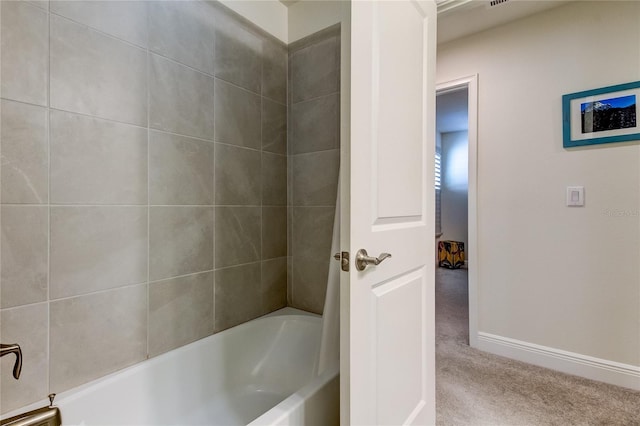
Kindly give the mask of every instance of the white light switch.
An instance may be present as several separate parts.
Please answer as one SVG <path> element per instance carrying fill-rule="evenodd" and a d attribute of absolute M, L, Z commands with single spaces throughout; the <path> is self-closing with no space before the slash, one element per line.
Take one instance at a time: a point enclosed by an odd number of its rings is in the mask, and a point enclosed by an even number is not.
<path fill-rule="evenodd" d="M 584 186 L 572 186 L 567 188 L 566 203 L 567 206 L 576 207 L 580 207 L 584 206 Z"/>

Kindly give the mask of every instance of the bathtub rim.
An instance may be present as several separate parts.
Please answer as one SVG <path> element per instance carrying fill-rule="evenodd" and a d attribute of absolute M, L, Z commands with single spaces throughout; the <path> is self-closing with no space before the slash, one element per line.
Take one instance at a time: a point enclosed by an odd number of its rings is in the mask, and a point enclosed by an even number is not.
<path fill-rule="evenodd" d="M 271 317 L 286 316 L 293 316 L 302 319 L 306 318 L 323 319 L 320 315 L 290 307 L 286 307 L 280 309 L 205 337 L 155 356 L 151 357 L 88 382 L 56 394 L 53 406 L 60 407 L 63 417 L 64 413 L 59 403 L 72 402 L 81 397 L 91 388 L 95 386 L 103 387 L 115 380 L 117 376 L 134 374 L 138 370 L 142 368 L 147 368 L 152 365 L 161 362 L 166 358 L 179 355 L 182 352 L 207 344 L 209 340 L 220 337 L 223 333 L 236 332 L 244 328 L 257 321 Z M 0 420 L 4 420 L 11 417 L 22 414 L 29 411 L 51 405 L 47 396 L 40 400 L 19 408 L 0 415 Z"/>
<path fill-rule="evenodd" d="M 298 390 L 248 424 L 247 426 L 261 426 L 270 425 L 289 424 L 284 422 L 292 412 L 299 408 L 303 403 L 320 391 L 339 375 L 339 365 L 336 364 L 329 367 L 322 373 L 314 378 L 308 383 Z"/>

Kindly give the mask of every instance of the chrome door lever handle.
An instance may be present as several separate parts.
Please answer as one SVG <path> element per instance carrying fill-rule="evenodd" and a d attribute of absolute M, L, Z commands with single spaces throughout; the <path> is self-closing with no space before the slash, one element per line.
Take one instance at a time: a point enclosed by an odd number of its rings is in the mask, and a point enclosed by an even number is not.
<path fill-rule="evenodd" d="M 368 256 L 368 252 L 364 249 L 360 249 L 356 255 L 356 268 L 359 272 L 365 270 L 367 266 L 372 265 L 379 265 L 383 261 L 388 258 L 392 258 L 392 255 L 388 253 L 382 253 L 377 257 Z"/>

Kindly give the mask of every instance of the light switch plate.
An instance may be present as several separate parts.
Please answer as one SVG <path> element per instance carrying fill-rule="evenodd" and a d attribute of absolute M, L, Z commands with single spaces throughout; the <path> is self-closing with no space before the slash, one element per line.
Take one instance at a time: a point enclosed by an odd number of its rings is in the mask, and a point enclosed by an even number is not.
<path fill-rule="evenodd" d="M 566 205 L 570 207 L 580 207 L 584 206 L 584 186 L 567 186 L 566 201 Z"/>

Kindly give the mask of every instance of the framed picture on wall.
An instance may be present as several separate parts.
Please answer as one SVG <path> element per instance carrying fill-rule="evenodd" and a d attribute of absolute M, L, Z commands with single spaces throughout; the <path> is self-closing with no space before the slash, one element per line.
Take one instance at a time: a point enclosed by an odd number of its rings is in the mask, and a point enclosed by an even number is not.
<path fill-rule="evenodd" d="M 562 99 L 563 105 L 563 147 L 567 148 L 590 145 L 640 140 L 640 128 L 637 116 L 637 103 L 640 99 L 640 81 L 590 90 L 564 95 Z"/>

